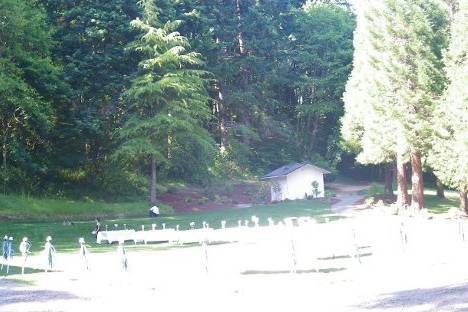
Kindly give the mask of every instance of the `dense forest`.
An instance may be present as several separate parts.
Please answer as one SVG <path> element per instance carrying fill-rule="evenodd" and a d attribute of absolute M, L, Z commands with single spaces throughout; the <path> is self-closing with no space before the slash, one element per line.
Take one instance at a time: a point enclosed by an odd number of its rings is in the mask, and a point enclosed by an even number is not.
<path fill-rule="evenodd" d="M 368 2 L 293 0 L 93 0 L 0 0 L 0 135 L 2 154 L 1 191 L 39 193 L 54 196 L 76 196 L 83 194 L 113 198 L 147 194 L 149 185 L 155 186 L 157 182 L 178 181 L 202 185 L 222 180 L 256 177 L 288 162 L 308 161 L 335 172 L 348 172 L 355 167 L 354 157 L 362 164 L 387 168 L 386 180 L 392 182 L 391 173 L 397 168 L 400 205 L 409 205 L 406 183 L 410 166 L 413 181 L 412 204 L 422 209 L 423 173 L 437 176 L 440 183 L 459 191 L 466 207 L 467 170 L 467 51 L 467 1 L 415 1 L 389 0 Z M 149 200 L 156 201 L 156 190 L 153 186 Z"/>

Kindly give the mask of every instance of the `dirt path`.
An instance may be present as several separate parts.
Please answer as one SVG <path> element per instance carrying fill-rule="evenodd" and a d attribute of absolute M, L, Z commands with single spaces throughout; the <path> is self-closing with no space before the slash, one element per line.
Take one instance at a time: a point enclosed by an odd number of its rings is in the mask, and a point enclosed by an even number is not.
<path fill-rule="evenodd" d="M 334 203 L 331 207 L 332 212 L 338 214 L 342 214 L 347 212 L 355 207 L 360 202 L 366 197 L 358 193 L 368 188 L 370 186 L 367 184 L 361 184 L 351 185 L 339 183 L 330 183 L 326 186 L 331 190 L 336 191 L 336 199 L 340 201 Z"/>

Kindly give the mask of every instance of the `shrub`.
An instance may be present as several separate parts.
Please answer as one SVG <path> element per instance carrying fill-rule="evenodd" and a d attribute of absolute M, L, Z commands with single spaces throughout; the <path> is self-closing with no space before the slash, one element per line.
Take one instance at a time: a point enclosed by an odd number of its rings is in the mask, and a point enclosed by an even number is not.
<path fill-rule="evenodd" d="M 320 195 L 321 191 L 319 189 L 319 183 L 316 181 L 314 181 L 311 183 L 312 187 L 312 192 L 315 198 L 316 198 Z"/>
<path fill-rule="evenodd" d="M 254 201 L 258 203 L 267 202 L 270 200 L 271 192 L 270 193 L 271 185 L 271 184 L 267 182 L 262 182 L 257 185 L 252 186 L 253 194 L 252 196 Z"/>
<path fill-rule="evenodd" d="M 215 194 L 214 197 L 214 201 L 217 203 L 223 203 L 223 197 L 217 194 Z"/>
<path fill-rule="evenodd" d="M 207 204 L 209 200 L 207 197 L 203 197 L 199 199 L 198 200 L 198 204 L 203 205 Z"/>

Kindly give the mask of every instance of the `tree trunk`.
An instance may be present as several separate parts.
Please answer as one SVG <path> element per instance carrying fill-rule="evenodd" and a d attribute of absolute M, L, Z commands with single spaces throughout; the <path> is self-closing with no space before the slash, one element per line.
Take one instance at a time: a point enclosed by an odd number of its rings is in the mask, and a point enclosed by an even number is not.
<path fill-rule="evenodd" d="M 460 191 L 459 195 L 460 197 L 460 209 L 464 211 L 467 215 L 468 213 L 468 204 L 467 195 L 468 193 L 466 189 L 464 191 Z"/>
<path fill-rule="evenodd" d="M 153 154 L 151 157 L 151 174 L 150 193 L 150 207 L 155 206 L 156 204 L 156 162 L 155 157 Z"/>
<path fill-rule="evenodd" d="M 2 159 L 3 177 L 3 193 L 6 194 L 7 175 L 7 137 L 5 133 L 4 136 L 2 144 Z"/>
<path fill-rule="evenodd" d="M 218 96 L 217 107 L 218 119 L 219 123 L 220 147 L 220 151 L 222 154 L 225 152 L 227 145 L 227 132 L 226 119 L 223 101 L 223 97 L 221 91 L 219 91 Z"/>
<path fill-rule="evenodd" d="M 241 29 L 241 19 L 242 21 L 241 12 L 241 5 L 240 0 L 236 0 L 236 13 L 238 21 L 238 44 L 240 55 L 244 55 L 245 53 L 245 49 L 242 32 Z"/>
<path fill-rule="evenodd" d="M 397 186 L 398 190 L 397 199 L 397 206 L 405 208 L 408 207 L 409 203 L 409 198 L 407 188 L 407 177 L 405 167 L 405 163 L 403 155 L 399 152 L 397 155 Z"/>
<path fill-rule="evenodd" d="M 441 198 L 445 198 L 444 189 L 444 187 L 442 183 L 438 178 L 436 181 L 437 197 Z"/>
<path fill-rule="evenodd" d="M 412 196 L 411 207 L 414 211 L 424 209 L 424 189 L 423 176 L 422 169 L 421 156 L 419 152 L 412 152 L 410 158 L 411 156 L 412 178 Z"/>
<path fill-rule="evenodd" d="M 304 144 L 306 149 L 306 155 L 309 159 L 311 157 L 314 150 L 315 150 L 315 146 L 316 140 L 318 134 L 320 122 L 320 115 L 318 114 L 314 114 L 313 119 L 309 115 L 308 120 L 306 123 L 305 129 L 301 130 L 309 137 L 304 141 L 308 140 L 308 144 Z M 308 134 L 307 133 L 308 128 L 313 130 Z M 311 122 L 313 123 L 311 126 Z"/>
<path fill-rule="evenodd" d="M 387 164 L 386 164 L 384 168 L 384 195 L 387 197 L 391 197 L 394 195 L 393 190 L 393 164 L 391 163 Z"/>

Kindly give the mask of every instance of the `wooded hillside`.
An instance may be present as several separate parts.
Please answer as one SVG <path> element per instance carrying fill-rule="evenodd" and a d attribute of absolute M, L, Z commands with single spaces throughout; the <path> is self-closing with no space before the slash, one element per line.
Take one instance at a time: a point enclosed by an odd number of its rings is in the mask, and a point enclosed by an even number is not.
<path fill-rule="evenodd" d="M 409 199 L 406 193 L 407 167 L 412 166 L 413 207 L 423 209 L 423 172 L 436 174 L 440 183 L 458 190 L 466 197 L 466 132 L 467 100 L 459 77 L 467 77 L 465 61 L 468 48 L 462 38 L 467 24 L 466 1 L 416 1 L 398 0 L 360 1 L 362 7 L 347 1 L 259 0 L 140 0 L 89 1 L 85 0 L 1 0 L 0 5 L 0 135 L 2 154 L 2 192 L 38 193 L 54 196 L 79 196 L 84 194 L 106 198 L 147 195 L 150 186 L 150 202 L 156 202 L 158 182 L 175 181 L 205 185 L 221 180 L 257 177 L 286 163 L 308 161 L 334 172 L 354 166 L 354 156 L 360 163 L 386 167 L 389 182 L 396 163 L 399 170 L 399 204 L 408 205 Z M 457 163 L 448 168 L 442 160 L 449 155 Z"/>

